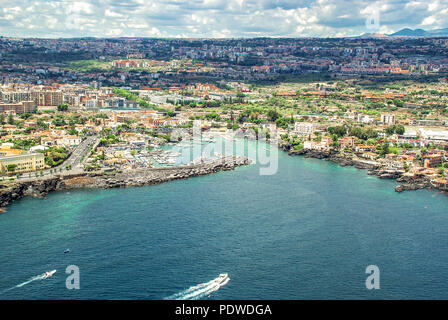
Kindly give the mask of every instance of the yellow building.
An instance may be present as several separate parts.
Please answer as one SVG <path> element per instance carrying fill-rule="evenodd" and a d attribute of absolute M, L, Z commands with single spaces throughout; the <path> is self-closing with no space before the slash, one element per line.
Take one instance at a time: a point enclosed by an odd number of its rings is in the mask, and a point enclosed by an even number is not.
<path fill-rule="evenodd" d="M 21 149 L 15 149 L 8 147 L 0 147 L 0 156 L 1 156 L 20 155 L 21 154 L 23 150 Z"/>
<path fill-rule="evenodd" d="M 2 174 L 15 173 L 19 173 L 30 172 L 40 170 L 45 168 L 44 154 L 40 153 L 30 153 L 32 154 L 15 155 L 0 157 L 0 171 Z M 10 168 L 11 170 L 7 169 Z"/>

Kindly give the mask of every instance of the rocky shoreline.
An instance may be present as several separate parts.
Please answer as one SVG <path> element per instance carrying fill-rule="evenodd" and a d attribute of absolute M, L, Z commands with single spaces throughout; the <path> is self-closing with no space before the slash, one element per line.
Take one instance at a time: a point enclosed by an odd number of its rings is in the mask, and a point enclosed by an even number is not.
<path fill-rule="evenodd" d="M 219 159 L 197 165 L 157 168 L 152 168 L 136 170 L 129 170 L 114 172 L 103 172 L 85 173 L 74 175 L 59 175 L 51 178 L 34 180 L 25 182 L 11 182 L 6 185 L 0 185 L 0 210 L 4 211 L 6 206 L 10 204 L 14 201 L 26 196 L 41 197 L 45 197 L 49 192 L 85 188 L 111 188 L 140 186 L 158 184 L 169 181 L 211 174 L 216 172 L 232 170 L 239 166 L 250 165 L 250 161 L 247 157 L 239 156 L 228 156 Z"/>
<path fill-rule="evenodd" d="M 301 155 L 308 158 L 315 158 L 333 162 L 342 166 L 352 166 L 359 169 L 367 169 L 369 175 L 375 175 L 381 179 L 393 179 L 402 184 L 395 187 L 395 191 L 400 192 L 412 190 L 427 189 L 429 190 L 436 189 L 441 191 L 448 195 L 448 189 L 444 189 L 443 187 L 436 185 L 429 179 L 424 177 L 416 178 L 405 176 L 405 170 L 384 168 L 380 165 L 373 161 L 348 159 L 335 150 L 329 150 L 327 151 L 302 149 L 300 150 L 290 150 L 287 145 L 280 145 L 279 147 L 290 155 Z"/>

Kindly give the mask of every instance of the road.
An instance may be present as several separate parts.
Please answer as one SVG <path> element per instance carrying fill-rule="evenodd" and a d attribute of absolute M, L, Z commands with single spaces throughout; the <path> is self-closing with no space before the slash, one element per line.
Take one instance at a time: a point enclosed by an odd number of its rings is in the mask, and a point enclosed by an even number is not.
<path fill-rule="evenodd" d="M 99 142 L 99 137 L 95 135 L 88 137 L 77 146 L 73 150 L 69 157 L 62 163 L 59 166 L 49 169 L 42 170 L 42 175 L 45 176 L 58 174 L 60 172 L 67 174 L 72 174 L 81 173 L 83 170 L 81 161 L 84 155 L 88 152 L 89 148 Z M 35 172 L 31 172 L 31 179 L 30 177 L 30 173 L 25 173 L 20 176 L 18 180 L 23 181 L 32 180 L 36 180 L 36 172 L 38 175 L 37 179 L 41 177 L 40 171 Z M 66 166 L 71 166 L 71 170 L 66 170 Z M 4 179 L 7 180 L 10 178 L 5 176 Z M 12 177 L 17 181 L 17 176 Z"/>
<path fill-rule="evenodd" d="M 98 136 L 89 136 L 76 147 L 73 151 L 69 158 L 64 161 L 63 163 L 56 167 L 54 168 L 58 169 L 61 168 L 65 169 L 67 166 L 71 166 L 73 170 L 74 169 L 77 168 L 82 169 L 81 162 L 82 158 L 89 149 L 92 146 L 99 140 Z"/>

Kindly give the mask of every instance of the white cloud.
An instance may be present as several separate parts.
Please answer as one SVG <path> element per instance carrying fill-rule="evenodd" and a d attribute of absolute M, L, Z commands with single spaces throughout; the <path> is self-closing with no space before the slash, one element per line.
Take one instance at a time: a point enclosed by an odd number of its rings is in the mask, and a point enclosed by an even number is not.
<path fill-rule="evenodd" d="M 124 15 L 110 10 L 108 9 L 106 9 L 105 12 L 105 16 L 108 17 L 124 17 Z"/>
<path fill-rule="evenodd" d="M 108 0 L 74 1 L 18 0 L 12 1 L 0 0 L 0 34 L 15 36 L 51 36 L 55 37 L 86 36 L 108 37 L 117 36 L 139 36 L 234 37 L 271 36 L 275 37 L 322 36 L 350 36 L 372 31 L 366 28 L 365 20 L 374 12 L 380 12 L 380 24 L 377 32 L 391 33 L 405 27 L 415 28 L 419 27 L 430 28 L 448 27 L 446 17 L 448 13 L 448 0 L 374 0 L 205 0 Z"/>
<path fill-rule="evenodd" d="M 428 16 L 430 17 L 426 17 L 422 22 L 422 25 L 433 25 L 436 21 L 436 19 L 432 16 Z"/>

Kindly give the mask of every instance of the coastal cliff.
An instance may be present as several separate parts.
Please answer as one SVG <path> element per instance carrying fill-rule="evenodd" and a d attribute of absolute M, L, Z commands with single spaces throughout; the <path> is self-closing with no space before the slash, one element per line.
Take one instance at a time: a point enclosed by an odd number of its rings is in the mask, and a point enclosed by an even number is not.
<path fill-rule="evenodd" d="M 128 187 L 159 184 L 165 182 L 210 174 L 222 171 L 232 170 L 239 166 L 247 165 L 251 162 L 247 157 L 237 156 L 229 156 L 205 163 L 189 166 L 183 166 L 120 171 L 111 173 L 103 172 L 85 173 L 73 175 L 60 175 L 50 178 L 23 182 L 13 181 L 8 181 L 4 184 L 0 185 L 0 210 L 4 211 L 4 207 L 25 196 L 44 197 L 50 192 L 64 190 L 84 188 L 107 188 Z"/>
<path fill-rule="evenodd" d="M 290 155 L 302 155 L 308 158 L 312 158 L 321 159 L 333 162 L 338 164 L 342 166 L 353 166 L 359 169 L 363 169 L 374 170 L 380 168 L 377 164 L 371 161 L 350 159 L 345 157 L 336 151 L 334 150 L 317 150 L 301 149 L 299 150 L 292 150 L 287 153 Z"/>
<path fill-rule="evenodd" d="M 300 155 L 311 158 L 321 159 L 334 162 L 342 166 L 353 166 L 359 169 L 367 169 L 369 175 L 375 175 L 381 179 L 393 179 L 402 184 L 395 187 L 395 191 L 400 193 L 404 191 L 424 189 L 437 189 L 444 192 L 448 192 L 445 186 L 441 186 L 436 184 L 429 179 L 424 177 L 417 178 L 409 176 L 407 176 L 404 170 L 393 168 L 385 168 L 373 161 L 350 159 L 345 157 L 335 150 L 310 150 L 306 149 L 294 150 L 290 150 L 287 145 L 279 145 L 280 148 L 288 152 L 289 155 Z"/>

